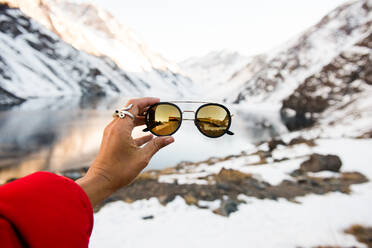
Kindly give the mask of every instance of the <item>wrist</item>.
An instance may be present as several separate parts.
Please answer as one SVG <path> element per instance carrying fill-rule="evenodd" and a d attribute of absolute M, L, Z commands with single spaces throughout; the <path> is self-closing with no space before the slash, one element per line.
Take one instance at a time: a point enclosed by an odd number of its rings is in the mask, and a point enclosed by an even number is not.
<path fill-rule="evenodd" d="M 79 184 L 86 193 L 93 207 L 94 207 L 100 204 L 108 197 L 116 191 L 112 188 L 110 180 L 103 175 L 99 173 L 91 173 L 89 170 L 88 173 L 83 177 L 77 180 L 76 183 Z"/>

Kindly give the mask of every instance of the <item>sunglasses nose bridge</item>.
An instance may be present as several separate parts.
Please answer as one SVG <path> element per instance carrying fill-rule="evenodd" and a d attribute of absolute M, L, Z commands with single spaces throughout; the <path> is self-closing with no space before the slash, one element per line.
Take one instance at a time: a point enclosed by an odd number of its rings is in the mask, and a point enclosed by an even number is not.
<path fill-rule="evenodd" d="M 195 113 L 195 111 L 189 110 L 186 110 L 182 111 L 182 113 L 183 117 L 184 115 L 184 113 Z M 194 121 L 194 118 L 190 119 L 192 118 L 183 118 L 183 120 L 192 121 Z M 192 117 L 194 117 L 193 115 Z"/>

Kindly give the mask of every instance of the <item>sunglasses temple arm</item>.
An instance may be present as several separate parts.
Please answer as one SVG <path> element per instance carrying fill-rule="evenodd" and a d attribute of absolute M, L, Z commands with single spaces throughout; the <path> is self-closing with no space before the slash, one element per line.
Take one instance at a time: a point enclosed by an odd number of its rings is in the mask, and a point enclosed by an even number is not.
<path fill-rule="evenodd" d="M 234 133 L 228 130 L 225 132 L 229 135 L 234 135 Z"/>
<path fill-rule="evenodd" d="M 147 127 L 141 131 L 146 132 L 147 132 L 151 130 L 153 128 L 157 126 L 155 125 L 151 125 L 153 126 Z"/>

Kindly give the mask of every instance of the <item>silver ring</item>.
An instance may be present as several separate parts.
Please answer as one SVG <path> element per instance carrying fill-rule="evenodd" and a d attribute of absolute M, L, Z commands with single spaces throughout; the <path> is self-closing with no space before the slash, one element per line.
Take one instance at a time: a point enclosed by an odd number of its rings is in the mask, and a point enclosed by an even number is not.
<path fill-rule="evenodd" d="M 131 104 L 127 107 L 123 108 L 119 110 L 115 110 L 114 114 L 113 115 L 114 117 L 118 117 L 122 119 L 126 116 L 128 115 L 130 117 L 134 120 L 135 118 L 133 114 L 128 111 L 129 110 L 132 108 L 133 104 Z"/>

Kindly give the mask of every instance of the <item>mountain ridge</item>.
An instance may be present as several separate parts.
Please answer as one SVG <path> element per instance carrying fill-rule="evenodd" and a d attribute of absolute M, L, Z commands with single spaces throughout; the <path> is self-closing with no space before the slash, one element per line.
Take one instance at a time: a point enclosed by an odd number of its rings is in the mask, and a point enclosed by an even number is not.
<path fill-rule="evenodd" d="M 108 58 L 94 56 L 78 50 L 72 47 L 46 28 L 23 14 L 19 9 L 11 8 L 5 4 L 1 4 L 0 9 L 1 13 L 0 22 L 0 71 L 1 105 L 12 105 L 20 103 L 26 99 L 38 97 L 75 96 L 85 95 L 94 96 L 116 95 L 121 94 L 128 96 L 140 96 L 155 92 L 161 93 L 168 84 L 158 85 L 151 85 L 143 80 L 137 80 L 131 75 L 121 69 L 112 61 Z M 182 94 L 175 86 L 174 89 L 168 87 L 168 91 L 176 95 Z"/>
<path fill-rule="evenodd" d="M 224 79 L 225 83 L 217 82 L 215 86 L 221 88 L 214 91 L 219 92 L 220 97 L 231 103 L 254 103 L 269 102 L 275 104 L 279 104 L 294 91 L 305 79 L 321 70 L 323 66 L 327 65 L 345 49 L 351 46 L 370 30 L 372 15 L 370 10 L 371 0 L 360 0 L 346 3 L 332 10 L 315 24 L 281 45 L 264 54 L 253 56 L 247 61 L 246 65 L 234 67 L 235 73 L 228 79 Z M 194 71 L 190 70 L 188 75 L 192 77 L 199 77 L 200 71 Z M 208 56 L 200 57 L 199 67 L 203 67 Z M 193 59 L 192 67 L 198 68 L 198 61 Z M 215 65 L 215 70 L 221 76 L 220 68 Z M 217 60 L 209 62 L 210 66 L 216 64 Z M 204 75 L 204 78 L 213 78 L 212 76 Z M 205 70 L 201 73 L 208 74 L 208 70 Z M 225 63 L 222 59 L 221 64 Z"/>
<path fill-rule="evenodd" d="M 123 25 L 109 12 L 90 3 L 76 3 L 66 0 L 2 0 L 7 2 L 12 6 L 20 8 L 23 12 L 44 25 L 50 30 L 57 34 L 60 38 L 78 49 L 97 56 L 104 56 L 113 60 L 119 67 L 125 71 L 136 81 L 144 81 L 151 84 L 160 85 L 164 84 L 168 87 L 175 89 L 175 87 L 180 88 L 179 93 L 187 92 L 191 85 L 191 80 L 183 75 L 179 69 L 177 64 L 169 61 L 151 50 L 138 36 L 132 29 Z"/>
<path fill-rule="evenodd" d="M 240 54 L 239 52 L 231 50 L 224 49 L 220 50 L 212 51 L 202 56 L 195 56 L 187 59 L 179 63 L 179 64 L 183 71 L 195 81 L 199 83 L 206 84 L 217 84 L 230 79 L 237 69 L 242 67 L 250 62 L 251 58 Z M 218 74 L 217 76 L 213 76 L 212 74 Z"/>
<path fill-rule="evenodd" d="M 322 66 L 326 65 L 344 49 L 351 45 L 370 29 L 370 23 L 372 19 L 372 14 L 368 7 L 372 4 L 371 0 L 361 0 L 347 3 L 338 7 L 325 16 L 315 25 L 306 30 L 296 38 L 291 40 L 282 46 L 276 49 L 276 52 L 269 54 L 266 64 L 261 70 L 250 78 L 246 78 L 244 84 L 238 93 L 229 99 L 232 102 L 238 103 L 244 101 L 270 101 L 279 103 L 298 87 L 298 85 L 307 77 L 321 70 Z"/>
<path fill-rule="evenodd" d="M 121 95 L 134 97 L 155 94 L 161 96 L 170 93 L 176 97 L 187 95 L 193 85 L 190 79 L 169 70 L 165 71 L 150 66 L 150 71 L 129 72 L 122 69 L 106 55 L 95 56 L 78 50 L 62 40 L 57 35 L 35 20 L 31 19 L 18 9 L 9 6 L 8 1 L 2 1 L 1 7 L 0 30 L 0 105 L 9 106 L 18 104 L 28 99 L 38 97 L 75 96 L 86 95 L 90 96 Z"/>

